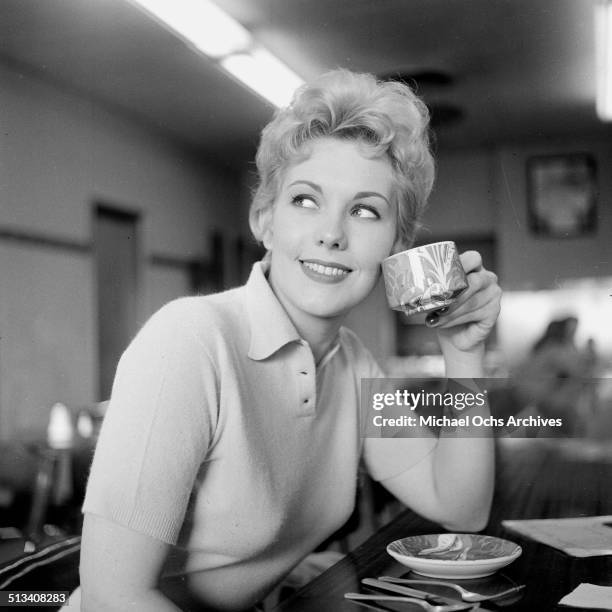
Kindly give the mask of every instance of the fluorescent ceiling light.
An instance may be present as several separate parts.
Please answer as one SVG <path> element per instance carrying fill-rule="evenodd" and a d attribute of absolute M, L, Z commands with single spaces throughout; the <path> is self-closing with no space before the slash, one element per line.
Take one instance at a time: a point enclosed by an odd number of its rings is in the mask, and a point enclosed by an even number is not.
<path fill-rule="evenodd" d="M 240 24 L 228 15 L 210 0 L 133 0 L 201 51 L 210 57 L 217 58 L 233 52 L 246 50 L 252 42 L 249 32 Z"/>
<path fill-rule="evenodd" d="M 304 82 L 276 57 L 263 48 L 257 48 L 250 53 L 229 55 L 221 60 L 221 65 L 231 74 L 277 107 L 282 107 L 289 103 L 295 89 Z"/>
<path fill-rule="evenodd" d="M 596 102 L 596 113 L 602 121 L 612 121 L 612 0 L 599 0 L 595 6 L 595 22 L 596 34 L 595 38 L 596 50 L 596 77 L 597 81 Z"/>
<path fill-rule="evenodd" d="M 247 30 L 210 0 L 132 0 L 197 49 L 217 61 L 220 66 L 244 84 L 274 105 L 278 107 L 288 104 L 296 88 L 304 81 L 271 53 L 255 42 Z"/>

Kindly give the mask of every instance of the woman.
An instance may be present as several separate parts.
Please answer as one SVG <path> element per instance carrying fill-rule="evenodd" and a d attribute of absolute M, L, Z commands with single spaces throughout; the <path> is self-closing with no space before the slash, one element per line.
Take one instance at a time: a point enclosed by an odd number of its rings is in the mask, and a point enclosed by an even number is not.
<path fill-rule="evenodd" d="M 433 180 L 433 163 L 428 147 L 426 108 L 408 88 L 339 69 L 300 90 L 289 108 L 280 111 L 264 130 L 256 159 L 260 178 L 250 214 L 251 229 L 269 251 L 264 261 L 255 265 L 246 286 L 213 296 L 186 298 L 170 303 L 149 320 L 120 360 L 110 405 L 96 452 L 85 502 L 81 571 L 83 610 L 177 610 L 186 603 L 173 604 L 163 586 L 172 575 L 184 581 L 184 592 L 207 609 L 242 610 L 261 600 L 299 561 L 345 522 L 353 508 L 358 463 L 362 454 L 370 473 L 412 509 L 450 528 L 478 530 L 486 524 L 492 491 L 492 450 L 490 439 L 452 439 L 360 440 L 358 414 L 360 378 L 380 376 L 379 368 L 354 334 L 341 326 L 344 316 L 370 293 L 380 274 L 380 262 L 387 256 L 410 245 Z M 429 321 L 437 327 L 449 377 L 482 376 L 483 343 L 498 316 L 500 291 L 494 275 L 484 269 L 477 252 L 462 254 L 470 285 L 450 312 Z"/>

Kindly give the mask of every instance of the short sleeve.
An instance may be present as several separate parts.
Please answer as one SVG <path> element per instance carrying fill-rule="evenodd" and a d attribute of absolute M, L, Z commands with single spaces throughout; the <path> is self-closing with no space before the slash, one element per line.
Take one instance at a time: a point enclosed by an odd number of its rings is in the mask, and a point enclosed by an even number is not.
<path fill-rule="evenodd" d="M 118 366 L 111 397 L 94 456 L 83 509 L 170 544 L 175 544 L 180 531 L 196 476 L 214 434 L 218 402 L 218 378 L 210 358 L 194 330 L 187 299 L 171 303 L 154 315 L 145 325 L 122 356 Z"/>

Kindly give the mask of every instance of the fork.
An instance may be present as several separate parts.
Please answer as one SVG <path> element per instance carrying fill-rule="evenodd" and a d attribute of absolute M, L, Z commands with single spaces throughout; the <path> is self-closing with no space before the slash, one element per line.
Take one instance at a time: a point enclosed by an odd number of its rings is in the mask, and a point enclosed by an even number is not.
<path fill-rule="evenodd" d="M 523 589 L 526 585 L 516 585 L 505 590 L 489 595 L 478 593 L 467 589 L 457 584 L 443 581 L 428 580 L 408 579 L 397 578 L 388 576 L 380 576 L 378 579 L 384 582 L 399 584 L 432 585 L 444 586 L 453 589 L 460 594 L 463 601 L 474 603 L 486 601 L 503 597 L 510 594 L 518 592 Z"/>
<path fill-rule="evenodd" d="M 344 598 L 357 602 L 364 601 L 386 601 L 410 603 L 420 606 L 427 612 L 457 612 L 462 610 L 466 610 L 474 608 L 474 604 L 470 603 L 445 604 L 439 605 L 430 604 L 426 600 L 404 596 L 399 596 L 379 594 L 345 593 Z"/>

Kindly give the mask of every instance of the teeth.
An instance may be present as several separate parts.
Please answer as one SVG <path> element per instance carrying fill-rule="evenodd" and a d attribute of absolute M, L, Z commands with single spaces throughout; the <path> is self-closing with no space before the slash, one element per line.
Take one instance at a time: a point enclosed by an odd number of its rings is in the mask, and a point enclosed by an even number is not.
<path fill-rule="evenodd" d="M 319 264 L 308 262 L 303 262 L 303 265 L 316 272 L 323 275 L 332 276 L 343 276 L 348 274 L 348 271 L 333 267 L 329 266 L 324 266 Z"/>

